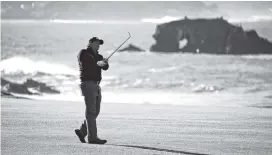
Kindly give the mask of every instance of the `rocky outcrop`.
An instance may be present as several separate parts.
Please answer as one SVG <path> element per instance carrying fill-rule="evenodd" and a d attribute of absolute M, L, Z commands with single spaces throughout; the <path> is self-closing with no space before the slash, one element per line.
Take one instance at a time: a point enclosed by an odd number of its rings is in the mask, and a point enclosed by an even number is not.
<path fill-rule="evenodd" d="M 58 94 L 61 92 L 57 90 L 49 86 L 48 86 L 44 83 L 38 82 L 31 79 L 27 79 L 23 84 L 15 83 L 9 81 L 2 78 L 1 79 L 1 95 L 8 95 L 13 93 L 27 95 L 41 95 L 42 93 L 53 94 Z M 29 90 L 32 89 L 36 91 L 34 92 Z"/>
<path fill-rule="evenodd" d="M 31 79 L 27 79 L 27 81 L 23 84 L 29 88 L 33 88 L 42 93 L 53 94 L 58 94 L 61 92 L 57 90 L 50 86 L 48 86 L 44 83 L 38 82 Z"/>
<path fill-rule="evenodd" d="M 118 52 L 122 52 L 126 51 L 133 52 L 142 52 L 146 51 L 132 44 L 129 44 L 128 46 L 124 48 L 119 50 Z"/>
<path fill-rule="evenodd" d="M 153 36 L 156 42 L 155 44 L 151 46 L 150 51 L 159 52 L 179 52 L 200 53 L 223 54 L 272 54 L 272 44 L 266 39 L 259 37 L 255 30 L 244 31 L 242 27 L 233 25 L 228 22 L 222 18 L 208 19 L 189 19 L 185 17 L 184 19 L 167 23 L 162 24 L 157 26 L 156 32 Z M 187 44 L 181 48 L 179 42 L 183 40 L 187 40 Z"/>
<path fill-rule="evenodd" d="M 26 97 L 22 97 L 11 94 L 11 93 L 4 90 L 1 90 L 1 97 L 9 98 L 20 99 L 30 99 Z"/>
<path fill-rule="evenodd" d="M 8 93 L 13 93 L 22 94 L 31 95 L 35 93 L 30 92 L 27 87 L 23 84 L 13 83 L 9 81 L 2 78 L 1 79 L 1 90 L 3 89 L 2 93 L 3 92 Z"/>

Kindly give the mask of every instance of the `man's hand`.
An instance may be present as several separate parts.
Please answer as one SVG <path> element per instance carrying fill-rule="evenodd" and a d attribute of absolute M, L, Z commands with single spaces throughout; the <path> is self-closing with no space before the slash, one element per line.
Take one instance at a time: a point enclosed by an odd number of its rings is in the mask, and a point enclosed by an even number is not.
<path fill-rule="evenodd" d="M 108 64 L 108 60 L 107 59 L 103 59 L 103 60 L 97 62 L 97 65 L 101 67 L 102 67 Z"/>

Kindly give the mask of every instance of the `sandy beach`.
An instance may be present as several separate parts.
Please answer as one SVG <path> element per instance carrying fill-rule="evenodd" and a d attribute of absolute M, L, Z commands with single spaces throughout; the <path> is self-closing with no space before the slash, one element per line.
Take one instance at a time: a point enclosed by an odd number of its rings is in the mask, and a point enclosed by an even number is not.
<path fill-rule="evenodd" d="M 271 109 L 248 107 L 237 108 L 233 107 L 188 106 L 139 104 L 117 104 L 103 103 L 101 113 L 98 120 L 99 136 L 108 140 L 106 145 L 81 144 L 74 133 L 74 129 L 79 127 L 84 117 L 84 102 L 78 102 L 46 101 L 1 98 L 2 134 L 2 154 L 24 155 L 37 154 L 107 154 L 115 155 L 126 154 L 235 154 L 270 154 L 272 151 L 271 144 L 272 146 L 272 117 Z"/>
<path fill-rule="evenodd" d="M 127 2 L 75 2 L 37 1 L 25 2 L 21 1 L 13 2 L 1 2 L 1 59 L 0 63 L 1 81 L 1 154 L 6 155 L 167 155 L 174 154 L 197 155 L 272 155 L 272 12 L 272 1 L 260 2 L 203 1 Z M 102 101 L 101 110 L 97 123 L 99 138 L 108 140 L 105 145 L 98 145 L 81 143 L 75 133 L 85 119 L 85 105 L 80 87 L 81 80 L 98 82 L 102 92 Z M 102 58 L 107 60 L 109 66 L 100 66 Z M 85 94 L 92 94 L 93 90 L 87 90 Z"/>

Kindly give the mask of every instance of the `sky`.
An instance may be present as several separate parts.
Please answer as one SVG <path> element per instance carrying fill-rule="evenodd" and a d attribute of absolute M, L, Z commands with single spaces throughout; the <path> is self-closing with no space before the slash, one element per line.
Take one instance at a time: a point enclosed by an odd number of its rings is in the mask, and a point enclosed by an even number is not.
<path fill-rule="evenodd" d="M 66 1 L 68 2 L 61 1 L 57 2 L 43 1 L 45 2 L 39 1 L 35 2 L 31 1 L 23 2 L 25 1 L 9 2 L 1 2 L 1 15 L 2 19 L 70 19 L 93 20 L 137 20 L 145 18 L 161 18 L 165 16 L 178 17 L 182 17 L 186 16 L 191 17 L 223 17 L 229 19 L 259 18 L 268 19 L 272 18 L 272 2 L 266 1 L 259 2 L 259 1 L 252 2 L 252 1 L 245 2 L 239 1 L 208 1 L 204 2 L 198 1 L 171 1 L 173 2 L 165 1 L 166 2 L 160 1 L 156 2 L 152 1 L 122 1 L 116 2 L 112 1 L 108 2 L 102 1 L 86 1 L 76 2 Z"/>

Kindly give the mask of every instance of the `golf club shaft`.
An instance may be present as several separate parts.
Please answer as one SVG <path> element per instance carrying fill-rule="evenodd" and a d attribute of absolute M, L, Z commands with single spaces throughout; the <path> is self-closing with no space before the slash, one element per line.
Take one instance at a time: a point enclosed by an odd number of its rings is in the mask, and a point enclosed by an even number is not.
<path fill-rule="evenodd" d="M 129 36 L 118 48 L 113 52 L 111 54 L 106 60 L 109 60 L 110 57 L 123 45 L 126 41 L 130 39 L 131 36 L 129 32 L 128 31 L 129 35 Z"/>

